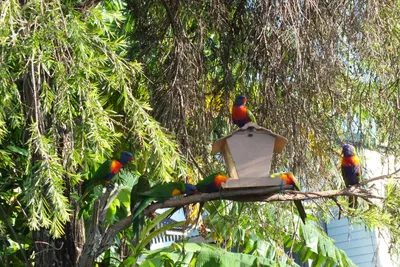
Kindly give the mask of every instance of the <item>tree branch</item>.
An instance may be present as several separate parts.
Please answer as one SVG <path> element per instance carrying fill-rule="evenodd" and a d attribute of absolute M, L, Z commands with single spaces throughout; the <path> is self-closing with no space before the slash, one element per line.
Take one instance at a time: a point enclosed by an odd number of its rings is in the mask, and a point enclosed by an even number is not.
<path fill-rule="evenodd" d="M 84 246 L 83 251 L 79 260 L 79 267 L 88 267 L 93 266 L 94 260 L 105 250 L 101 250 L 101 241 L 108 236 L 102 233 L 101 225 L 103 225 L 106 215 L 106 208 L 110 194 L 112 190 L 110 187 L 107 187 L 106 191 L 102 197 L 95 200 L 93 212 L 92 217 L 92 222 L 91 226 L 89 230 L 89 235 L 86 241 Z M 116 233 L 112 236 L 113 238 Z"/>
<path fill-rule="evenodd" d="M 242 189 L 232 189 L 214 193 L 206 193 L 184 197 L 179 199 L 171 199 L 164 202 L 159 202 L 152 204 L 144 210 L 146 215 L 150 214 L 157 209 L 173 207 L 181 207 L 193 203 L 198 203 L 221 199 L 245 202 L 256 202 L 260 201 L 264 202 L 281 201 L 308 200 L 322 198 L 330 198 L 334 196 L 358 196 L 364 198 L 384 199 L 384 197 L 375 195 L 364 189 L 353 187 L 340 190 L 331 190 L 319 192 L 302 192 L 290 190 L 294 188 L 291 186 L 275 187 L 252 188 Z M 111 244 L 113 236 L 120 231 L 130 226 L 132 222 L 132 215 L 130 215 L 109 228 L 106 233 L 111 236 L 104 237 L 100 246 L 100 251 L 104 251 Z"/>
<path fill-rule="evenodd" d="M 357 187 L 362 186 L 369 183 L 379 180 L 390 179 L 400 179 L 400 176 L 392 176 L 395 174 L 399 172 L 400 172 L 400 168 L 392 173 L 391 174 L 378 176 L 370 179 L 365 180 L 361 182 L 357 185 L 356 185 Z"/>
<path fill-rule="evenodd" d="M 282 201 L 309 200 L 323 198 L 332 198 L 336 196 L 357 196 L 366 199 L 378 199 L 382 200 L 386 198 L 381 196 L 372 194 L 370 191 L 359 187 L 361 186 L 378 180 L 382 180 L 390 178 L 396 179 L 400 179 L 400 176 L 392 176 L 400 171 L 400 169 L 390 174 L 381 176 L 366 180 L 359 184 L 351 187 L 339 190 L 330 190 L 318 192 L 305 192 L 293 191 L 293 186 L 289 185 L 282 186 L 249 188 L 229 189 L 214 193 L 206 193 L 188 196 L 177 199 L 170 199 L 163 202 L 157 202 L 148 206 L 145 210 L 145 215 L 149 215 L 157 209 L 175 207 L 182 207 L 189 204 L 196 203 L 201 203 L 216 200 L 230 200 L 242 202 L 263 202 Z M 132 222 L 132 215 L 131 215 L 109 227 L 104 234 L 97 252 L 95 253 L 99 255 L 112 245 L 113 239 L 116 234 L 122 230 L 130 226 Z"/>

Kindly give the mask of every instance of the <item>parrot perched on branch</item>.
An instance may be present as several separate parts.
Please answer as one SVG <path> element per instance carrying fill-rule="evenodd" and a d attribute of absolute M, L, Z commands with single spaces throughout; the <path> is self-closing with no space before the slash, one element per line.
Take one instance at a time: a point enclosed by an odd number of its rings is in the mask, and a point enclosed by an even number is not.
<path fill-rule="evenodd" d="M 355 185 L 359 183 L 361 178 L 361 162 L 360 158 L 356 155 L 356 151 L 354 147 L 348 144 L 344 144 L 342 147 L 342 151 L 341 168 L 342 174 L 346 187 L 351 187 L 349 186 Z M 349 206 L 353 208 L 357 208 L 357 198 L 354 196 L 349 196 Z"/>
<path fill-rule="evenodd" d="M 246 124 L 249 122 L 253 122 L 256 123 L 256 120 L 254 116 L 249 109 L 247 109 L 245 105 L 247 101 L 247 100 L 246 96 L 242 95 L 240 95 L 236 97 L 236 98 L 232 108 L 232 119 L 235 125 L 236 125 L 240 128 L 241 128 Z"/>
<path fill-rule="evenodd" d="M 184 194 L 189 195 L 197 194 L 197 190 L 196 186 L 188 183 L 178 182 L 170 182 L 168 183 L 158 184 L 154 186 L 147 191 L 143 192 L 136 192 L 143 199 L 132 212 L 132 221 L 153 201 L 164 201 L 175 196 Z M 170 214 L 172 215 L 175 211 Z"/>
<path fill-rule="evenodd" d="M 196 187 L 199 192 L 204 193 L 208 193 L 217 192 L 221 189 L 221 184 L 226 182 L 228 179 L 228 177 L 220 172 L 216 172 L 208 176 L 204 179 L 196 184 Z"/>
<path fill-rule="evenodd" d="M 121 156 L 119 160 L 107 160 L 100 165 L 99 167 L 90 179 L 85 181 L 82 185 L 82 192 L 84 192 L 81 199 L 82 200 L 92 191 L 95 186 L 100 185 L 106 186 L 110 184 L 111 180 L 120 170 L 123 166 L 134 159 L 133 154 L 125 151 L 121 153 Z"/>
<path fill-rule="evenodd" d="M 287 173 L 283 173 L 271 174 L 270 177 L 273 178 L 277 178 L 275 177 L 279 175 L 279 176 L 281 179 L 281 180 L 285 181 L 285 185 L 293 185 L 295 190 L 300 191 L 300 186 L 297 180 L 293 174 L 292 172 L 285 172 Z M 301 202 L 301 200 L 295 200 L 294 203 L 296 206 L 298 210 L 300 216 L 304 224 L 305 224 L 306 214 L 305 210 Z"/>
<path fill-rule="evenodd" d="M 215 172 L 217 173 L 213 173 L 205 178 L 201 181 L 196 184 L 196 187 L 199 192 L 203 193 L 207 193 L 218 192 L 221 188 L 222 183 L 225 183 L 228 179 L 228 177 L 220 172 Z M 199 220 L 201 215 L 202 209 L 204 205 L 204 201 L 203 203 L 200 203 L 197 220 L 195 225 L 197 226 Z"/>

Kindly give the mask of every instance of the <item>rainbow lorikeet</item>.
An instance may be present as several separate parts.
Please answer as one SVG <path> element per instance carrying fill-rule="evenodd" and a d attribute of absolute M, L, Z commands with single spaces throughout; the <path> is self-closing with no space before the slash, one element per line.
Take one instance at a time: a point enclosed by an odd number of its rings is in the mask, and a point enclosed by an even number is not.
<path fill-rule="evenodd" d="M 229 178 L 224 174 L 220 172 L 216 172 L 209 175 L 201 181 L 196 184 L 196 187 L 199 192 L 203 193 L 207 193 L 218 192 L 221 188 L 222 183 L 225 183 Z M 196 227 L 197 225 L 201 215 L 202 209 L 204 205 L 204 202 L 202 202 L 199 207 L 198 216 L 196 222 Z"/>
<path fill-rule="evenodd" d="M 131 204 L 130 202 L 131 213 L 134 214 L 135 210 L 139 207 L 140 203 L 148 196 L 144 196 L 137 194 L 140 192 L 145 192 L 149 190 L 150 188 L 150 184 L 146 176 L 147 175 L 144 175 L 140 176 L 136 185 L 132 187 L 131 196 Z M 139 213 L 137 217 L 132 220 L 132 224 L 134 236 L 133 238 L 136 244 L 138 244 L 139 240 L 139 236 L 141 231 L 144 224 L 145 217 L 143 213 Z"/>
<path fill-rule="evenodd" d="M 292 172 L 285 172 L 287 173 L 283 173 L 271 174 L 270 177 L 272 178 L 276 178 L 278 175 L 281 179 L 281 180 L 285 181 L 285 185 L 293 185 L 295 190 L 300 191 L 300 186 L 297 180 L 293 174 Z M 301 202 L 301 200 L 295 200 L 294 203 L 296 207 L 303 222 L 304 224 L 305 222 L 306 216 L 307 216 L 304 208 Z"/>
<path fill-rule="evenodd" d="M 342 147 L 342 151 L 341 168 L 342 174 L 346 187 L 350 187 L 350 186 L 358 184 L 361 178 L 361 162 L 360 158 L 356 155 L 356 151 L 354 147 L 348 144 L 344 144 Z M 349 196 L 349 205 L 354 208 L 358 207 L 357 206 L 357 198 L 354 196 Z"/>
<path fill-rule="evenodd" d="M 226 182 L 228 179 L 228 177 L 220 172 L 216 172 L 208 176 L 204 179 L 196 184 L 196 187 L 199 192 L 204 193 L 208 193 L 217 192 L 221 189 L 221 184 Z"/>
<path fill-rule="evenodd" d="M 249 122 L 253 122 L 256 123 L 256 120 L 254 116 L 249 109 L 247 109 L 245 105 L 247 101 L 247 100 L 246 96 L 242 95 L 240 95 L 236 97 L 236 98 L 232 108 L 232 119 L 235 125 L 236 125 L 240 128 L 241 128 L 246 124 Z"/>
<path fill-rule="evenodd" d="M 82 185 L 83 191 L 83 195 L 81 199 L 85 198 L 87 194 L 91 192 L 96 185 L 101 185 L 105 186 L 110 184 L 112 178 L 119 172 L 122 167 L 130 161 L 134 160 L 133 154 L 129 152 L 122 152 L 119 160 L 107 160 L 100 165 L 99 167 L 90 179 L 85 181 Z"/>
<path fill-rule="evenodd" d="M 197 190 L 196 186 L 189 183 L 177 182 L 170 182 L 168 183 L 158 184 L 154 186 L 149 190 L 145 192 L 136 192 L 140 196 L 144 198 L 135 209 L 132 213 L 132 217 L 133 221 L 152 201 L 164 201 L 175 196 L 184 194 L 188 195 L 197 194 Z M 171 215 L 174 213 L 172 211 Z"/>

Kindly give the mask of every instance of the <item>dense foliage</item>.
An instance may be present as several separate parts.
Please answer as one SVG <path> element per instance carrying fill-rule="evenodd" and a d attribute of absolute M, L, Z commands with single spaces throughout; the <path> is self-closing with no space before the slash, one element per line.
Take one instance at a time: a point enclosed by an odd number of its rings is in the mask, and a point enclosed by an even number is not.
<path fill-rule="evenodd" d="M 178 180 L 196 181 L 205 174 L 222 166 L 218 159 L 210 156 L 210 147 L 213 141 L 234 130 L 230 120 L 230 107 L 235 94 L 245 93 L 259 124 L 290 139 L 284 153 L 275 158 L 273 170 L 291 170 L 299 177 L 303 189 L 313 191 L 344 187 L 337 168 L 340 141 L 349 140 L 361 147 L 368 147 L 397 157 L 400 152 L 399 112 L 400 108 L 399 65 L 399 39 L 400 5 L 394 1 L 241 1 L 108 0 L 104 1 L 40 0 L 2 0 L 0 4 L 0 94 L 2 98 L 0 109 L 0 254 L 6 265 L 17 266 L 34 262 L 41 267 L 51 258 L 60 266 L 73 266 L 85 242 L 85 228 L 90 222 L 92 207 L 79 207 L 80 186 L 106 158 L 117 157 L 122 150 L 133 151 L 136 159 L 117 179 L 121 192 L 110 206 L 106 223 L 114 224 L 129 214 L 129 192 L 139 175 L 145 174 L 152 182 Z M 300 228 L 290 203 L 265 204 L 221 202 L 206 205 L 210 216 L 205 221 L 217 246 L 230 250 L 235 249 L 269 261 L 287 263 L 293 252 L 316 263 L 342 261 L 346 267 L 347 257 L 333 246 L 317 225 L 317 217 L 309 216 L 314 222 Z M 398 249 L 397 186 L 392 184 L 388 188 L 388 199 L 383 205 L 371 207 L 364 205 L 351 217 L 363 220 L 368 226 L 392 231 L 392 249 Z M 118 234 L 114 246 L 101 257 L 130 259 L 124 252 L 132 233 L 128 229 Z M 316 201 L 308 204 L 307 212 L 327 220 L 332 216 L 328 209 L 343 202 L 341 198 L 335 201 Z M 318 232 L 318 246 L 310 246 L 309 233 Z M 255 243 L 274 247 L 257 254 L 258 248 Z M 133 249 L 130 257 L 137 258 L 137 250 Z M 210 248 L 206 244 L 203 248 L 207 256 Z M 177 247 L 167 253 L 180 252 Z M 152 258 L 163 257 L 152 254 Z"/>

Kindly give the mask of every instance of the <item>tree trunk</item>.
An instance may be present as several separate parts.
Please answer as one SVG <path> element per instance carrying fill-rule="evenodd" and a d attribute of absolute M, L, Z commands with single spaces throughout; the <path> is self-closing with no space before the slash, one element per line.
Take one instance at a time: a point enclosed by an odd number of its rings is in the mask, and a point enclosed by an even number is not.
<path fill-rule="evenodd" d="M 38 231 L 34 231 L 33 236 L 35 247 L 34 245 L 35 253 L 35 266 L 48 267 L 53 266 L 60 267 L 75 266 L 74 259 L 71 257 L 69 249 L 68 242 L 65 242 L 66 238 L 54 239 L 51 237 L 48 230 L 42 228 Z"/>
<path fill-rule="evenodd" d="M 48 230 L 43 228 L 33 232 L 35 266 L 45 267 L 48 266 L 67 267 L 76 266 L 81 251 L 84 243 L 84 226 L 82 220 L 78 221 L 74 215 L 70 222 L 66 223 L 64 229 L 65 233 L 61 238 L 57 239 L 52 238 Z M 21 80 L 22 97 L 25 104 L 25 108 L 24 112 L 27 119 L 26 124 L 28 130 L 30 125 L 36 123 L 40 134 L 44 135 L 49 132 L 50 128 L 57 129 L 65 129 L 59 125 L 55 125 L 51 114 L 46 114 L 41 106 L 40 97 L 44 81 L 51 85 L 51 78 L 37 66 L 32 61 L 30 71 L 26 73 Z M 55 140 L 55 146 L 60 157 L 64 159 L 63 167 L 67 170 L 68 162 L 68 151 L 71 151 L 71 144 L 72 136 L 65 130 L 58 132 L 54 134 L 58 136 Z M 65 194 L 71 203 L 71 193 L 70 182 L 66 176 L 66 189 Z M 33 167 L 37 163 L 42 160 L 41 155 L 34 152 L 31 159 Z M 23 137 L 25 141 L 29 140 L 32 133 L 26 130 Z M 72 207 L 75 211 L 75 215 L 78 212 L 76 208 Z"/>

